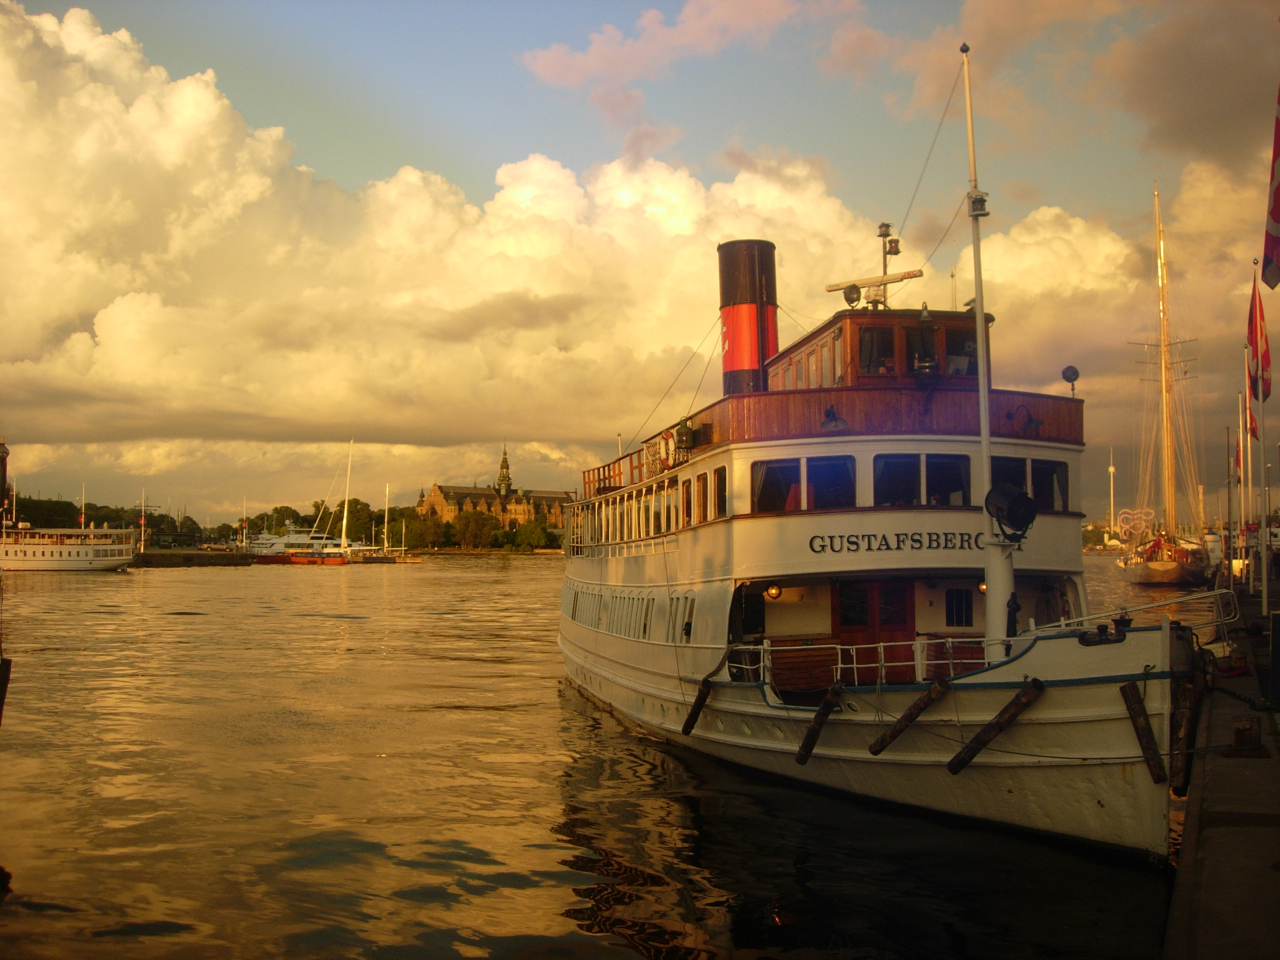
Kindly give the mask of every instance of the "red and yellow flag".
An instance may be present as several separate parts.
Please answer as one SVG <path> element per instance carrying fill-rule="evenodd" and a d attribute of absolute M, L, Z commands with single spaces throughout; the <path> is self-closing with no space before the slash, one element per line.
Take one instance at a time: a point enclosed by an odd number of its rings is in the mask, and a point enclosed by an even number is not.
<path fill-rule="evenodd" d="M 1271 393 L 1271 377 L 1269 343 L 1266 330 L 1262 303 L 1255 275 L 1249 311 L 1247 341 L 1249 347 L 1248 362 L 1248 373 L 1251 393 L 1254 399 L 1264 403 Z"/>
<path fill-rule="evenodd" d="M 1277 112 L 1273 140 L 1272 175 L 1270 185 L 1266 231 L 1264 237 L 1264 250 L 1262 270 L 1263 281 L 1274 290 L 1280 281 L 1280 96 L 1278 96 Z"/>

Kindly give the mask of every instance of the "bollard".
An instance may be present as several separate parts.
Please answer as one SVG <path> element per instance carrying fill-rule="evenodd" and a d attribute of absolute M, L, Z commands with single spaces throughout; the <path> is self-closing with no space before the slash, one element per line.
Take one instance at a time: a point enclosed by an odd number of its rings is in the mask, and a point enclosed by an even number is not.
<path fill-rule="evenodd" d="M 884 732 L 871 743 L 868 749 L 873 756 L 877 756 L 893 742 L 932 704 L 943 697 L 950 688 L 950 684 L 944 680 L 935 682 L 932 686 L 918 697 L 897 720 L 890 729 Z"/>
<path fill-rule="evenodd" d="M 983 749 L 1011 724 L 1015 721 L 1018 716 L 1041 696 L 1045 689 L 1044 683 L 1036 678 L 1030 678 L 1002 710 L 978 732 L 970 742 L 964 745 L 948 763 L 947 768 L 952 775 L 958 775 L 974 758 Z"/>
<path fill-rule="evenodd" d="M 795 757 L 796 764 L 804 765 L 807 763 L 816 745 L 822 730 L 831 713 L 839 703 L 839 696 L 840 684 L 837 683 L 830 688 L 818 708 Z"/>

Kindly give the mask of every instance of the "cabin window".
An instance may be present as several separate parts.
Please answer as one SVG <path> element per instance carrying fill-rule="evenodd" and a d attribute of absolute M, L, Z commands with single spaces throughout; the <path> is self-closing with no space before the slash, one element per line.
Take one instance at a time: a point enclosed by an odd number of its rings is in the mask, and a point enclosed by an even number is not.
<path fill-rule="evenodd" d="M 918 506 L 920 502 L 920 457 L 915 454 L 888 454 L 874 456 L 873 473 L 874 485 L 873 494 L 875 506 Z"/>
<path fill-rule="evenodd" d="M 946 330 L 947 374 L 951 376 L 962 375 L 977 376 L 976 324 L 974 329 L 961 328 L 957 329 L 951 328 Z"/>
<path fill-rule="evenodd" d="M 678 479 L 670 479 L 667 484 L 667 491 L 665 527 L 668 532 L 675 530 L 679 522 L 678 487 Z"/>
<path fill-rule="evenodd" d="M 718 519 L 728 515 L 727 504 L 727 467 L 722 466 L 715 469 L 713 473 L 714 517 Z"/>
<path fill-rule="evenodd" d="M 893 328 L 863 327 L 860 333 L 860 371 L 863 375 L 892 374 L 896 373 L 895 364 L 894 333 Z"/>
<path fill-rule="evenodd" d="M 927 454 L 925 458 L 926 466 L 926 503 L 931 506 L 968 506 L 970 502 L 970 462 L 967 455 Z"/>
<path fill-rule="evenodd" d="M 870 605 L 869 601 L 870 591 L 868 587 L 842 582 L 839 586 L 839 626 L 847 627 L 870 626 Z"/>
<path fill-rule="evenodd" d="M 904 626 L 910 623 L 912 592 L 908 584 L 881 584 L 879 591 L 879 624 L 883 626 Z"/>
<path fill-rule="evenodd" d="M 1003 457 L 992 456 L 991 461 L 992 483 L 1006 483 L 1026 492 L 1027 486 L 1027 470 L 1025 458 Z"/>
<path fill-rule="evenodd" d="M 708 503 L 707 474 L 703 473 L 696 476 L 696 484 L 697 512 L 696 519 L 696 523 L 703 523 L 707 521 L 708 517 Z"/>
<path fill-rule="evenodd" d="M 652 535 L 651 521 L 653 497 L 653 488 L 645 488 L 643 499 L 640 503 L 643 520 L 643 536 L 647 537 Z"/>
<path fill-rule="evenodd" d="M 855 459 L 850 456 L 807 458 L 808 506 L 812 509 L 851 509 L 856 507 Z"/>
<path fill-rule="evenodd" d="M 946 627 L 973 627 L 973 595 L 971 589 L 947 589 L 945 597 L 946 607 Z"/>
<path fill-rule="evenodd" d="M 752 464 L 752 492 L 751 507 L 752 513 L 768 513 L 800 510 L 800 459 L 771 461 L 757 461 Z"/>
<path fill-rule="evenodd" d="M 782 389 L 789 390 L 793 388 L 792 366 L 788 363 L 782 370 Z"/>
<path fill-rule="evenodd" d="M 922 363 L 926 365 L 925 370 L 936 373 L 937 367 L 935 331 L 931 328 L 923 327 L 905 329 L 906 349 L 906 363 L 908 372 L 914 373 L 918 371 Z"/>
<path fill-rule="evenodd" d="M 681 524 L 684 527 L 688 527 L 692 521 L 692 482 L 687 479 L 682 482 L 682 501 Z"/>
<path fill-rule="evenodd" d="M 1068 510 L 1068 471 L 1067 464 L 1063 462 L 1031 459 L 1032 496 L 1040 512 L 1062 512 Z"/>
<path fill-rule="evenodd" d="M 795 389 L 803 389 L 806 387 L 804 366 L 803 358 L 798 358 L 794 361 Z"/>
<path fill-rule="evenodd" d="M 829 342 L 824 342 L 820 345 L 821 361 L 821 385 L 824 387 L 829 387 L 833 385 L 833 362 L 832 347 Z"/>
<path fill-rule="evenodd" d="M 654 498 L 652 502 L 652 522 L 654 535 L 659 535 L 664 531 L 663 522 L 663 508 L 665 497 L 664 487 L 660 483 L 656 488 Z"/>
<path fill-rule="evenodd" d="M 808 364 L 807 386 L 812 389 L 816 388 L 820 385 L 818 369 L 818 362 L 817 351 L 810 351 L 807 356 Z"/>

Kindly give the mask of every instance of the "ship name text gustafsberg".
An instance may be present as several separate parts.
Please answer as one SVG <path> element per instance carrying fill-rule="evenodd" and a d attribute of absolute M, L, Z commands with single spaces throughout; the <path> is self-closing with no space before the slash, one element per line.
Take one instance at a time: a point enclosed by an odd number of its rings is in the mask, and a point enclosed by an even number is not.
<path fill-rule="evenodd" d="M 816 554 L 846 552 L 850 553 L 895 550 L 980 550 L 984 548 L 983 533 L 949 532 L 898 532 L 893 534 L 882 534 L 814 535 L 809 540 L 809 549 Z"/>

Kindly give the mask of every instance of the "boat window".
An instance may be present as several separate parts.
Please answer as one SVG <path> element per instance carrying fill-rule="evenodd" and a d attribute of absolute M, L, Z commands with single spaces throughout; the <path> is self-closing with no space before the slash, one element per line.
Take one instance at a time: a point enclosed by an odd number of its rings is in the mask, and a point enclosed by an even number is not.
<path fill-rule="evenodd" d="M 792 366 L 788 363 L 783 369 L 782 374 L 782 389 L 789 390 L 793 388 Z"/>
<path fill-rule="evenodd" d="M 905 329 L 906 347 L 906 364 L 908 372 L 932 373 L 937 371 L 936 342 L 934 329 L 930 327 Z"/>
<path fill-rule="evenodd" d="M 841 583 L 839 589 L 839 624 L 844 627 L 863 626 L 869 626 L 870 618 L 869 587 L 848 583 Z"/>
<path fill-rule="evenodd" d="M 830 343 L 825 341 L 820 345 L 821 361 L 821 385 L 824 387 L 829 387 L 833 385 L 833 364 L 832 347 Z"/>
<path fill-rule="evenodd" d="M 794 362 L 795 385 L 796 389 L 804 389 L 806 386 L 803 358 L 797 358 Z"/>
<path fill-rule="evenodd" d="M 817 350 L 808 352 L 808 368 L 807 385 L 811 388 L 817 388 L 820 384 L 818 370 Z"/>
<path fill-rule="evenodd" d="M 666 498 L 663 485 L 659 484 L 656 488 L 655 495 L 651 503 L 652 507 L 652 526 L 654 535 L 660 535 L 665 528 L 663 526 L 663 514 L 664 502 Z"/>
<path fill-rule="evenodd" d="M 652 519 L 653 491 L 652 486 L 644 490 L 644 498 L 641 506 L 643 517 L 643 535 L 647 537 L 652 535 L 653 532 L 651 523 Z"/>
<path fill-rule="evenodd" d="M 892 328 L 864 327 L 860 333 L 860 371 L 863 375 L 892 374 L 896 372 L 895 365 L 894 332 Z"/>
<path fill-rule="evenodd" d="M 911 590 L 909 585 L 903 584 L 892 584 L 890 585 L 881 585 L 879 591 L 879 623 L 883 626 L 906 626 L 910 621 Z"/>
<path fill-rule="evenodd" d="M 634 530 L 633 517 L 633 494 L 627 494 L 625 498 L 624 507 L 625 522 L 624 535 L 624 539 L 628 540 L 632 539 Z"/>
<path fill-rule="evenodd" d="M 697 523 L 703 523 L 707 521 L 708 517 L 708 503 L 707 474 L 703 473 L 697 475 L 696 480 L 697 511 L 696 520 Z"/>
<path fill-rule="evenodd" d="M 963 328 L 959 329 L 950 328 L 946 330 L 947 374 L 951 376 L 962 375 L 977 376 L 976 324 L 974 329 Z"/>
<path fill-rule="evenodd" d="M 1025 458 L 1001 457 L 992 456 L 992 484 L 1003 482 L 1010 484 L 1023 491 L 1027 490 L 1026 463 Z"/>
<path fill-rule="evenodd" d="M 931 506 L 968 506 L 970 502 L 970 466 L 969 457 L 965 455 L 935 454 L 927 454 L 925 458 L 926 462 L 926 503 Z"/>
<path fill-rule="evenodd" d="M 799 510 L 800 463 L 798 459 L 758 461 L 752 464 L 752 496 L 751 507 L 752 513 L 767 513 Z"/>
<path fill-rule="evenodd" d="M 722 466 L 715 469 L 713 473 L 714 501 L 714 517 L 718 519 L 728 515 L 727 504 L 727 468 Z"/>
<path fill-rule="evenodd" d="M 679 481 L 674 478 L 667 482 L 667 494 L 665 524 L 665 529 L 670 532 L 677 528 L 679 515 L 678 494 Z"/>
<path fill-rule="evenodd" d="M 855 460 L 852 456 L 808 458 L 807 465 L 808 500 L 810 509 L 851 509 L 856 507 Z"/>
<path fill-rule="evenodd" d="M 915 454 L 886 454 L 875 456 L 873 462 L 874 493 L 874 506 L 918 506 L 920 502 L 920 457 Z"/>
<path fill-rule="evenodd" d="M 688 527 L 692 521 L 692 482 L 687 479 L 682 482 L 682 500 L 681 523 L 682 527 Z"/>
<path fill-rule="evenodd" d="M 1060 512 L 1068 510 L 1068 471 L 1067 464 L 1063 462 L 1032 459 L 1031 464 L 1032 496 L 1040 512 Z"/>
<path fill-rule="evenodd" d="M 946 589 L 946 627 L 973 627 L 973 603 L 972 590 L 966 589 Z"/>

